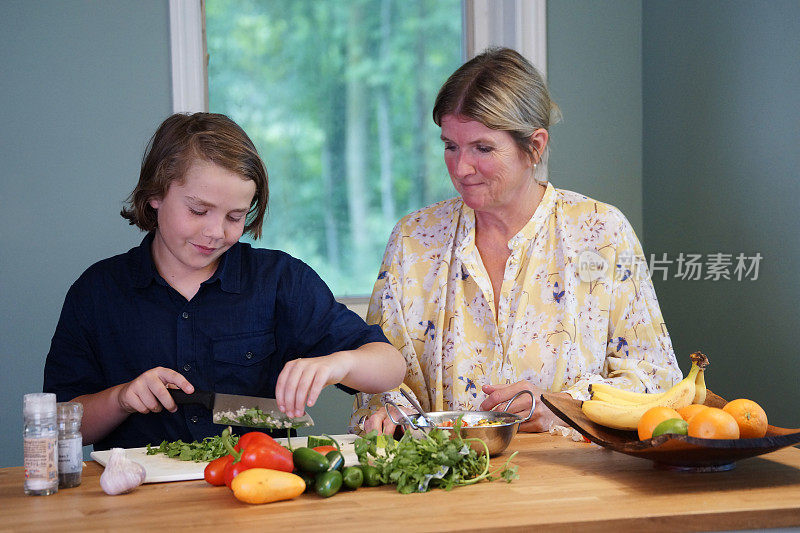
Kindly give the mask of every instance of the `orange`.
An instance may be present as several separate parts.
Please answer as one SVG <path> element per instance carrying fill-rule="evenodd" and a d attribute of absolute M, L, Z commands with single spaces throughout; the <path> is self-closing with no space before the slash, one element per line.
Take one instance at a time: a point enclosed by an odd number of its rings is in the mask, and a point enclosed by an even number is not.
<path fill-rule="evenodd" d="M 765 436 L 767 429 L 768 422 L 766 413 L 760 405 L 753 401 L 748 399 L 740 398 L 727 403 L 723 408 L 723 411 L 727 412 L 733 416 L 739 426 L 740 434 L 740 438 L 760 438 Z"/>
<path fill-rule="evenodd" d="M 707 406 L 700 404 L 692 404 L 677 410 L 678 412 L 685 421 L 689 422 L 692 417 L 700 411 L 704 410 Z"/>
<path fill-rule="evenodd" d="M 681 418 L 680 414 L 675 410 L 671 408 L 662 406 L 658 406 L 649 409 L 643 414 L 638 423 L 637 429 L 640 440 L 651 438 L 653 431 L 657 425 L 666 420 L 676 418 Z"/>
<path fill-rule="evenodd" d="M 707 407 L 693 416 L 689 422 L 688 435 L 692 437 L 712 439 L 735 439 L 739 438 L 739 428 L 737 423 L 733 416 L 719 408 Z"/>

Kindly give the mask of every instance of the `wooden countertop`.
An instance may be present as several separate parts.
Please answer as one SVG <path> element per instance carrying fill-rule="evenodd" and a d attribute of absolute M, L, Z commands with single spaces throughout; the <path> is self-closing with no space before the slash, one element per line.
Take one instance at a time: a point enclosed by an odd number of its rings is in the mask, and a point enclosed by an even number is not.
<path fill-rule="evenodd" d="M 294 500 L 261 505 L 249 505 L 238 502 L 227 488 L 207 485 L 203 480 L 142 485 L 129 495 L 106 496 L 98 484 L 102 466 L 90 461 L 84 470 L 82 486 L 43 497 L 25 496 L 22 467 L 0 469 L 0 531 L 107 530 L 132 530 L 177 529 L 236 531 L 267 527 L 274 531 L 472 531 L 525 529 L 548 530 L 602 530 L 631 531 L 749 529 L 800 525 L 800 448 L 786 448 L 760 457 L 743 460 L 730 472 L 694 473 L 655 469 L 651 462 L 559 437 L 542 434 L 523 434 L 516 437 L 508 449 L 520 451 L 515 459 L 521 478 L 510 484 L 500 481 L 458 488 L 450 492 L 438 490 L 423 494 L 401 495 L 391 486 L 360 489 L 325 499 L 307 493 Z M 491 461 L 498 467 L 507 453 Z"/>

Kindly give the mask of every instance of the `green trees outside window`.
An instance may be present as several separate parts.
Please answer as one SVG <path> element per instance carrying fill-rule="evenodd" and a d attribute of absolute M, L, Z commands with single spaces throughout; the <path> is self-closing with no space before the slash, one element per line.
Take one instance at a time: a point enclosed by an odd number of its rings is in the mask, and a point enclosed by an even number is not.
<path fill-rule="evenodd" d="M 461 0 L 205 0 L 210 111 L 228 114 L 248 132 L 266 163 L 270 179 L 270 208 L 262 239 L 253 245 L 284 250 L 312 265 L 338 296 L 370 294 L 391 228 L 406 213 L 455 194 L 444 166 L 438 128 L 432 123 L 431 110 L 438 88 L 461 63 Z"/>

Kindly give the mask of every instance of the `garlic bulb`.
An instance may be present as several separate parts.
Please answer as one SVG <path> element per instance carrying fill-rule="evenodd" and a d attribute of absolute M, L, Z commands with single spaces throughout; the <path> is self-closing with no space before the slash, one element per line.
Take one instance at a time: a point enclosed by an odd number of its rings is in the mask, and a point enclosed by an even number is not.
<path fill-rule="evenodd" d="M 112 448 L 108 462 L 100 478 L 100 484 L 105 493 L 111 495 L 123 494 L 132 490 L 144 482 L 146 475 L 145 469 L 138 463 L 131 460 L 126 457 L 124 448 Z"/>

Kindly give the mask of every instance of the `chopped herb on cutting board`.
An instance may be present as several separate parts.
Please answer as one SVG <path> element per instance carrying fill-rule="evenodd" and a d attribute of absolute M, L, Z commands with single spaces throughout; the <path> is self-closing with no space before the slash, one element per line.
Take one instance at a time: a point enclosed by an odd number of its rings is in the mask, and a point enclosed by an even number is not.
<path fill-rule="evenodd" d="M 147 455 L 164 454 L 171 458 L 174 458 L 185 461 L 203 462 L 210 461 L 228 454 L 220 436 L 205 437 L 202 442 L 194 441 L 190 443 L 186 443 L 181 440 L 171 442 L 164 439 L 158 447 L 147 444 Z M 231 439 L 234 446 L 238 440 L 238 436 L 231 435 Z"/>

